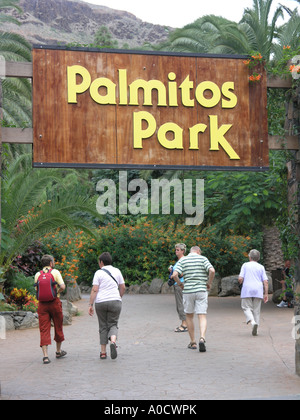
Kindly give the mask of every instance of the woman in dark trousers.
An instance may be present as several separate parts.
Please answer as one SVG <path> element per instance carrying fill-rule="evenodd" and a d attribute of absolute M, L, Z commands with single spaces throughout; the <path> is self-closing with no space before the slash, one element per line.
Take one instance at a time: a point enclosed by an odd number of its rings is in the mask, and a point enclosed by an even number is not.
<path fill-rule="evenodd" d="M 106 346 L 110 340 L 110 354 L 112 359 L 117 358 L 117 348 L 116 343 L 118 331 L 118 323 L 122 305 L 122 297 L 125 292 L 125 283 L 121 271 L 117 268 L 112 266 L 112 256 L 107 252 L 103 252 L 99 258 L 99 264 L 100 270 L 97 270 L 94 276 L 93 282 L 93 286 L 90 297 L 89 310 L 89 314 L 91 317 L 94 313 L 94 302 L 99 324 L 100 344 L 101 348 L 100 359 L 106 359 L 107 357 Z"/>

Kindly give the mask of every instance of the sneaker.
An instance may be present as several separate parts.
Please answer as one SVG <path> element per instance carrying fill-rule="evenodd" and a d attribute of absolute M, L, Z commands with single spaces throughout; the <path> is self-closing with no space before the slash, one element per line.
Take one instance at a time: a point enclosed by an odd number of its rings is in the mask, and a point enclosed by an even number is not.
<path fill-rule="evenodd" d="M 257 334 L 258 324 L 254 323 L 253 326 L 252 330 L 252 334 L 253 336 L 257 336 Z"/>
<path fill-rule="evenodd" d="M 287 307 L 288 307 L 288 303 L 285 301 L 283 300 L 280 302 L 281 303 L 276 306 L 280 308 Z"/>

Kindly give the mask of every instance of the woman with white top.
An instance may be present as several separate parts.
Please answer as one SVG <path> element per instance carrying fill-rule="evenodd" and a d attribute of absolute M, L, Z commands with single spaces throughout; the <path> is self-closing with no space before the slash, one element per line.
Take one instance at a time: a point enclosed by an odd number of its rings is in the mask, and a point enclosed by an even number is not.
<path fill-rule="evenodd" d="M 109 252 L 104 252 L 99 257 L 99 264 L 100 270 L 95 271 L 93 282 L 93 286 L 90 297 L 89 308 L 89 314 L 91 317 L 94 313 L 94 302 L 99 324 L 100 344 L 101 348 L 100 359 L 106 359 L 107 357 L 106 347 L 110 339 L 110 354 L 112 359 L 117 358 L 117 348 L 116 344 L 118 329 L 118 322 L 122 307 L 122 297 L 125 292 L 125 284 L 123 276 L 121 272 L 118 268 L 112 266 L 112 258 Z"/>

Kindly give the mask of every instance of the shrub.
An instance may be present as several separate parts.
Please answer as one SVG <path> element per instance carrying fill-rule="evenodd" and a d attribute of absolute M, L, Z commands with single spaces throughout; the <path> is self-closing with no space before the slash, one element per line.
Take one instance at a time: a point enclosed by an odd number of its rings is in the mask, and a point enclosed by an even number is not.
<path fill-rule="evenodd" d="M 171 222 L 166 229 L 157 227 L 150 221 L 145 219 L 134 225 L 125 224 L 119 219 L 116 223 L 101 227 L 96 232 L 96 239 L 87 237 L 82 231 L 73 235 L 69 233 L 58 231 L 43 238 L 45 250 L 56 258 L 56 268 L 62 272 L 63 277 L 67 276 L 79 283 L 84 282 L 91 285 L 95 270 L 99 269 L 98 258 L 102 252 L 107 251 L 112 254 L 113 264 L 120 269 L 127 284 L 141 283 L 157 277 L 167 280 L 168 276 L 168 266 L 175 262 L 175 243 L 184 242 L 187 246 L 187 251 L 194 245 L 199 245 L 202 250 L 202 254 L 208 258 L 221 276 L 225 276 L 238 273 L 242 264 L 248 260 L 248 254 L 251 247 L 261 249 L 261 237 L 253 238 L 249 236 L 234 235 L 231 231 L 226 237 L 222 237 L 214 227 L 202 228 L 196 227 L 192 228 L 184 225 L 176 226 Z"/>
<path fill-rule="evenodd" d="M 8 296 L 7 302 L 9 305 L 17 310 L 21 310 L 35 312 L 37 311 L 38 303 L 37 299 L 33 296 L 25 289 L 20 289 L 14 288 L 10 293 L 9 298 Z"/>

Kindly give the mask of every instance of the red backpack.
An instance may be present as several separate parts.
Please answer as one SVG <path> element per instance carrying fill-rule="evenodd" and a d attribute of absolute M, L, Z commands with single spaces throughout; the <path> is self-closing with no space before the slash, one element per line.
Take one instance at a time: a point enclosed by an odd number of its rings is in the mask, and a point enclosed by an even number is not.
<path fill-rule="evenodd" d="M 40 272 L 40 276 L 39 276 L 36 284 L 37 290 L 36 295 L 37 299 L 41 302 L 49 302 L 54 300 L 57 296 L 56 283 L 54 278 L 52 274 L 51 273 L 52 269 L 50 269 L 46 274 L 42 269 Z"/>

